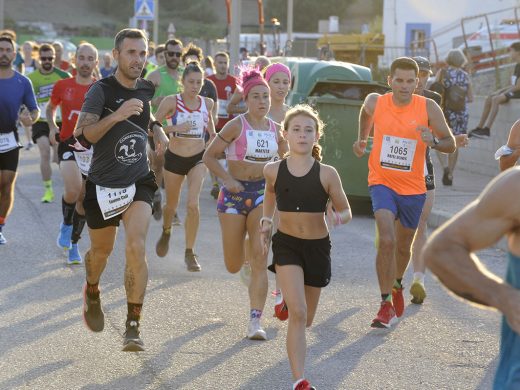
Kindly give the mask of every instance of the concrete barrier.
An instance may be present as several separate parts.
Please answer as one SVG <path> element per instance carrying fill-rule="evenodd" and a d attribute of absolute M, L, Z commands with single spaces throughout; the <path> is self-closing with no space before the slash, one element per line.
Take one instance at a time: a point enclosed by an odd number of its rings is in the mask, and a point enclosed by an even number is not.
<path fill-rule="evenodd" d="M 499 173 L 498 163 L 494 158 L 495 151 L 507 142 L 509 132 L 511 127 L 516 120 L 520 119 L 520 99 L 512 99 L 511 101 L 499 107 L 499 111 L 491 130 L 491 136 L 487 139 L 483 139 L 471 138 L 468 146 L 460 151 L 457 164 L 457 168 L 462 170 L 493 177 Z M 473 103 L 469 104 L 469 118 L 468 131 L 476 127 L 480 119 L 481 114 L 483 110 L 485 100 L 485 96 L 477 96 Z"/>

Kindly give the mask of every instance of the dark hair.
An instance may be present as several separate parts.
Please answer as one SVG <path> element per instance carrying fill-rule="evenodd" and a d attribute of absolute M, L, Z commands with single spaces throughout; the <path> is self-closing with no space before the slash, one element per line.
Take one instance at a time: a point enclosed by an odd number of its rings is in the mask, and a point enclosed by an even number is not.
<path fill-rule="evenodd" d="M 0 42 L 7 42 L 11 44 L 13 48 L 14 51 L 15 45 L 13 39 L 12 40 L 9 36 L 3 35 L 5 36 L 0 36 Z"/>
<path fill-rule="evenodd" d="M 520 42 L 515 42 L 510 45 L 510 48 L 518 52 L 520 52 Z"/>
<path fill-rule="evenodd" d="M 163 44 L 159 44 L 161 45 L 158 45 L 155 49 L 154 55 L 156 56 L 161 53 L 165 51 L 166 49 L 165 45 Z"/>
<path fill-rule="evenodd" d="M 185 67 L 182 76 L 182 80 L 184 80 L 187 75 L 191 73 L 197 72 L 198 73 L 204 74 L 204 72 L 199 62 L 195 61 L 192 61 L 185 65 Z"/>
<path fill-rule="evenodd" d="M 390 69 L 390 76 L 394 75 L 396 69 L 407 70 L 414 70 L 416 76 L 418 76 L 419 70 L 419 68 L 417 64 L 412 58 L 406 57 L 399 57 L 392 62 Z"/>
<path fill-rule="evenodd" d="M 183 45 L 181 41 L 177 39 L 170 39 L 166 41 L 164 45 L 166 50 L 169 45 L 175 46 L 178 45 L 181 47 L 182 50 L 183 46 Z"/>
<path fill-rule="evenodd" d="M 221 51 L 219 52 L 217 52 L 214 57 L 216 61 L 217 56 L 218 57 L 221 56 L 226 58 L 229 63 L 230 57 L 229 59 L 229 54 L 227 52 Z"/>
<path fill-rule="evenodd" d="M 192 56 L 196 56 L 200 64 L 204 58 L 203 55 L 202 49 L 194 44 L 190 42 L 182 51 L 181 58 L 181 60 L 184 64 L 185 62 L 186 57 Z"/>
<path fill-rule="evenodd" d="M 125 38 L 136 39 L 144 39 L 147 44 L 148 40 L 145 34 L 142 30 L 138 29 L 127 28 L 118 32 L 115 38 L 114 43 L 114 48 L 119 51 L 123 42 Z"/>
<path fill-rule="evenodd" d="M 43 53 L 41 52 L 52 51 L 55 55 L 55 50 L 53 46 L 51 44 L 43 43 L 39 48 L 39 54 Z"/>
<path fill-rule="evenodd" d="M 211 68 L 214 72 L 215 70 L 215 68 L 213 58 L 209 55 L 205 57 L 203 63 L 204 61 L 204 67 L 207 68 Z"/>
<path fill-rule="evenodd" d="M 306 104 L 298 104 L 287 111 L 282 126 L 283 131 L 288 131 L 290 122 L 294 117 L 302 115 L 311 118 L 315 123 L 317 133 L 319 138 L 323 135 L 324 123 L 320 118 L 318 112 L 310 106 Z M 321 152 L 322 148 L 317 142 L 313 147 L 312 152 L 312 156 L 318 161 L 322 160 Z M 284 158 L 291 154 L 287 152 Z"/>

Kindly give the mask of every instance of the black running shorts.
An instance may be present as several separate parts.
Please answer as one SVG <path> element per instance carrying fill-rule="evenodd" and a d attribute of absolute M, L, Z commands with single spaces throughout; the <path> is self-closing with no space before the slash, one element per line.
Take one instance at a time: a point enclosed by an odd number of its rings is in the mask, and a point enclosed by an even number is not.
<path fill-rule="evenodd" d="M 19 154 L 20 148 L 16 148 L 12 150 L 4 153 L 0 153 L 0 171 L 5 170 L 16 172 L 17 170 L 18 165 L 19 161 Z"/>
<path fill-rule="evenodd" d="M 322 288 L 329 284 L 331 276 L 331 259 L 330 255 L 331 245 L 329 236 L 319 239 L 302 239 L 277 231 L 272 238 L 272 242 L 273 258 L 272 263 L 268 268 L 271 272 L 276 272 L 275 265 L 281 266 L 288 265 L 296 265 L 302 267 L 304 274 L 304 284 L 313 287 Z"/>
<path fill-rule="evenodd" d="M 97 201 L 96 189 L 96 185 L 87 178 L 86 185 L 86 190 L 85 197 L 83 201 L 83 205 L 85 210 L 85 215 L 88 227 L 92 229 L 98 229 L 110 226 L 119 226 L 120 221 L 124 213 L 115 216 L 106 220 L 103 217 L 101 210 Z M 136 187 L 136 192 L 134 197 L 134 201 L 143 201 L 147 203 L 152 207 L 154 194 L 158 188 L 153 171 L 150 171 L 146 176 L 135 183 Z"/>
<path fill-rule="evenodd" d="M 204 150 L 198 154 L 188 157 L 184 157 L 177 155 L 173 153 L 168 149 L 165 154 L 165 161 L 164 168 L 168 171 L 180 175 L 187 175 L 192 168 L 199 164 L 203 163 L 202 159 L 204 152 Z"/>

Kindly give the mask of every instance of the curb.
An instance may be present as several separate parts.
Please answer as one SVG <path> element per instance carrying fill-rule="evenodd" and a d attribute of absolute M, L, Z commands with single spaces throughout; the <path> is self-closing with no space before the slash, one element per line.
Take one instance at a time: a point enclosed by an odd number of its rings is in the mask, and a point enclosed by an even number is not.
<path fill-rule="evenodd" d="M 428 227 L 434 230 L 439 227 L 447 221 L 452 218 L 453 215 L 443 211 L 433 209 L 430 214 L 428 221 Z M 507 241 L 505 237 L 499 241 L 491 247 L 505 251 L 508 251 Z"/>

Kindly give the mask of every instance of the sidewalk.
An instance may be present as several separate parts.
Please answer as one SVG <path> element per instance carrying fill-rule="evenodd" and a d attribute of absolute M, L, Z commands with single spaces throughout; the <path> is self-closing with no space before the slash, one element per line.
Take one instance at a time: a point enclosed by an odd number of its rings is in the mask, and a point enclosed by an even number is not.
<path fill-rule="evenodd" d="M 428 221 L 429 227 L 433 229 L 437 228 L 461 210 L 471 202 L 476 199 L 485 187 L 493 178 L 492 176 L 474 173 L 462 170 L 456 167 L 454 175 L 453 186 L 444 186 L 442 183 L 442 169 L 435 154 L 433 157 L 435 172 L 435 199 L 433 208 Z M 494 246 L 500 249 L 507 250 L 506 241 L 503 239 Z"/>

